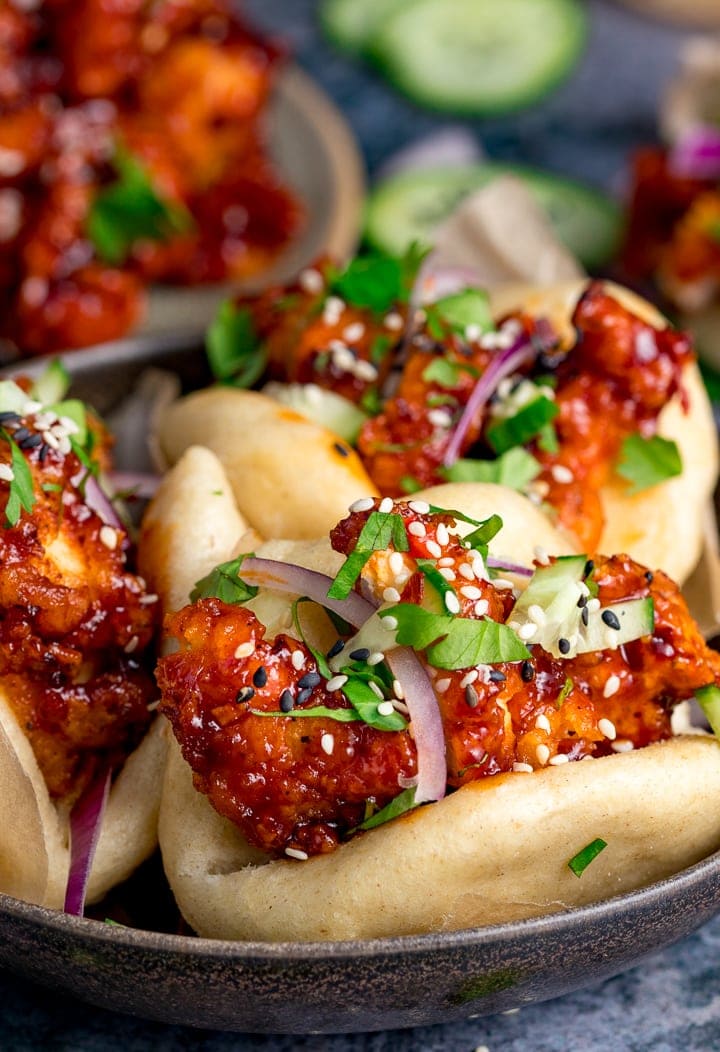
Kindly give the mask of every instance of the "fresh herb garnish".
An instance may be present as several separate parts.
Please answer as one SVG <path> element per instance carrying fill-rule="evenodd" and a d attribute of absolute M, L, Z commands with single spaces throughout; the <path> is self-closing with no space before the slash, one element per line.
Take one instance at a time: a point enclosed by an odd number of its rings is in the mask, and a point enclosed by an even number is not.
<path fill-rule="evenodd" d="M 576 877 L 580 878 L 584 871 L 607 846 L 607 842 L 600 838 L 597 838 L 588 844 L 571 859 L 566 863 Z"/>
<path fill-rule="evenodd" d="M 86 222 L 86 232 L 100 259 L 111 265 L 121 265 L 127 260 L 135 243 L 141 240 L 166 241 L 174 235 L 188 232 L 193 226 L 192 216 L 182 204 L 163 198 L 154 186 L 150 176 L 137 158 L 123 149 L 117 149 L 113 161 L 116 179 L 98 192 L 93 201 Z"/>
<path fill-rule="evenodd" d="M 191 602 L 213 597 L 229 604 L 240 604 L 246 602 L 258 594 L 258 588 L 247 584 L 237 575 L 246 556 L 242 555 L 236 559 L 221 564 L 216 567 L 205 577 L 197 582 L 190 595 Z"/>
<path fill-rule="evenodd" d="M 428 328 L 434 339 L 442 339 L 448 329 L 462 336 L 466 336 L 468 330 L 478 329 L 478 335 L 494 330 L 488 295 L 483 289 L 467 288 L 437 300 L 433 303 L 425 306 Z"/>
<path fill-rule="evenodd" d="M 395 711 L 388 715 L 381 715 L 378 711 L 378 705 L 382 702 L 363 677 L 350 674 L 348 680 L 341 689 L 363 721 L 376 729 L 386 731 L 402 731 L 407 725 L 406 720 L 399 712 Z M 344 673 L 348 674 L 352 670 L 344 669 Z"/>
<path fill-rule="evenodd" d="M 316 662 L 320 674 L 326 679 L 330 679 L 333 673 L 328 664 L 325 655 L 311 644 L 308 640 L 302 627 L 299 616 L 299 608 L 302 603 L 313 602 L 306 597 L 300 597 L 292 603 L 292 615 L 294 624 L 302 642 L 307 646 Z"/>
<path fill-rule="evenodd" d="M 385 823 L 415 808 L 415 787 L 409 787 L 402 792 L 381 809 L 361 823 L 357 828 L 363 830 L 369 830 Z"/>
<path fill-rule="evenodd" d="M 359 722 L 362 718 L 357 710 L 353 708 L 332 708 L 322 705 L 303 708 L 293 708 L 288 712 L 277 710 L 268 710 L 248 709 L 250 714 L 262 717 L 287 718 L 321 718 L 332 719 L 338 722 Z"/>
<path fill-rule="evenodd" d="M 400 480 L 400 487 L 405 494 L 411 494 L 420 491 L 423 487 L 422 482 L 414 476 L 410 475 L 403 475 Z"/>
<path fill-rule="evenodd" d="M 210 367 L 215 378 L 222 383 L 243 388 L 252 386 L 261 376 L 267 364 L 267 353 L 256 333 L 250 310 L 245 307 L 236 306 L 232 300 L 226 300 L 221 305 L 206 335 L 206 351 Z"/>
<path fill-rule="evenodd" d="M 567 675 L 562 688 L 555 701 L 555 706 L 558 711 L 561 708 L 564 702 L 571 692 L 574 685 L 572 678 Z"/>
<path fill-rule="evenodd" d="M 445 598 L 449 593 L 456 597 L 455 591 L 432 560 L 418 559 L 417 564 L 418 568 L 432 588 L 437 592 L 444 604 Z"/>
<path fill-rule="evenodd" d="M 11 462 L 10 466 L 13 473 L 13 478 L 9 484 L 9 494 L 5 511 L 7 526 L 14 527 L 19 520 L 22 510 L 31 513 L 35 504 L 36 498 L 34 494 L 32 474 L 22 452 L 6 431 L 2 430 L 2 437 L 9 443 L 11 451 Z"/>
<path fill-rule="evenodd" d="M 444 388 L 452 390 L 457 387 L 460 382 L 462 374 L 466 373 L 474 377 L 478 377 L 478 370 L 469 364 L 451 362 L 446 358 L 439 356 L 434 358 L 423 371 L 422 378 L 426 383 L 435 383 Z"/>
<path fill-rule="evenodd" d="M 380 254 L 370 254 L 356 257 L 339 273 L 330 275 L 330 290 L 351 305 L 368 309 L 379 314 L 389 311 L 398 303 L 407 301 L 421 264 L 428 250 L 413 242 L 401 259 Z"/>
<path fill-rule="evenodd" d="M 527 450 L 519 446 L 507 451 L 493 461 L 458 459 L 453 465 L 443 470 L 443 476 L 449 481 L 456 482 L 473 481 L 494 483 L 518 490 L 522 490 L 540 473 L 541 465 Z"/>
<path fill-rule="evenodd" d="M 553 400 L 541 395 L 519 408 L 516 413 L 495 423 L 486 430 L 486 438 L 496 453 L 501 454 L 516 446 L 522 446 L 539 434 L 559 414 L 559 408 Z"/>
<path fill-rule="evenodd" d="M 682 473 L 682 459 L 676 443 L 657 435 L 646 439 L 638 433 L 633 433 L 623 441 L 620 455 L 615 471 L 632 484 L 629 490 L 630 496 Z"/>
<path fill-rule="evenodd" d="M 347 598 L 363 568 L 374 551 L 385 550 L 392 546 L 395 551 L 407 551 L 409 547 L 404 521 L 400 515 L 390 512 L 372 511 L 369 516 L 360 533 L 354 549 L 348 555 L 328 592 L 328 598 L 341 599 Z"/>
<path fill-rule="evenodd" d="M 503 524 L 502 518 L 498 514 L 493 514 L 478 524 L 478 528 L 463 538 L 463 543 L 473 549 L 481 551 L 486 553 L 489 541 L 493 539 L 502 528 Z"/>
<path fill-rule="evenodd" d="M 540 450 L 549 454 L 554 455 L 558 453 L 560 447 L 555 426 L 550 422 L 540 429 L 537 439 L 537 445 Z"/>
<path fill-rule="evenodd" d="M 385 611 L 397 619 L 398 625 L 396 637 L 399 644 L 426 651 L 429 664 L 442 669 L 460 669 L 473 667 L 479 664 L 489 664 L 522 661 L 530 656 L 528 649 L 508 626 L 489 619 L 477 620 L 442 614 L 434 614 L 420 607 L 410 604 L 398 604 Z"/>

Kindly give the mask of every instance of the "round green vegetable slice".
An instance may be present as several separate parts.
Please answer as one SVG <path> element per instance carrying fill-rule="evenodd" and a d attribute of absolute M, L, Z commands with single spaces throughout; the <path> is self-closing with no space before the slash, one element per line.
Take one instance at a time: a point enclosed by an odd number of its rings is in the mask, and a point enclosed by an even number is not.
<path fill-rule="evenodd" d="M 363 52 L 378 28 L 388 16 L 411 0 L 325 0 L 320 11 L 320 18 L 324 31 L 331 41 L 344 50 L 358 54 Z"/>
<path fill-rule="evenodd" d="M 586 37 L 586 22 L 582 5 L 576 0 L 413 0 L 383 18 L 368 45 L 371 54 L 395 85 L 416 101 L 431 108 L 494 116 L 527 106 L 542 98 L 569 74 L 579 58 Z"/>
<path fill-rule="evenodd" d="M 600 192 L 577 182 L 532 168 L 488 162 L 464 167 L 411 170 L 391 177 L 378 185 L 369 199 L 366 210 L 366 238 L 377 250 L 400 256 L 414 240 L 432 246 L 434 229 L 457 205 L 465 196 L 485 186 L 494 178 L 503 174 L 513 174 L 523 180 L 539 204 L 546 212 L 558 238 L 591 272 L 607 263 L 616 252 L 622 232 L 622 212 L 620 206 Z"/>

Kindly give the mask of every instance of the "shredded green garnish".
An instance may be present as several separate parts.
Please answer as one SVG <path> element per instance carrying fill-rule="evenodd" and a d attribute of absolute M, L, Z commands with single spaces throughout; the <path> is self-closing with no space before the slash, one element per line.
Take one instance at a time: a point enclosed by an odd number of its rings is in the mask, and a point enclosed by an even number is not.
<path fill-rule="evenodd" d="M 607 846 L 607 842 L 600 838 L 597 838 L 588 844 L 570 860 L 566 863 L 576 877 L 580 878 L 585 870 Z"/>
<path fill-rule="evenodd" d="M 390 512 L 372 511 L 361 531 L 353 551 L 349 553 L 343 565 L 336 576 L 328 593 L 328 598 L 341 599 L 347 598 L 362 570 L 374 551 L 387 550 L 392 546 L 395 551 L 407 551 L 409 547 L 404 521 L 400 515 Z"/>
<path fill-rule="evenodd" d="M 415 787 L 410 787 L 402 792 L 383 808 L 364 820 L 357 828 L 361 830 L 369 830 L 385 823 L 415 808 Z"/>
<path fill-rule="evenodd" d="M 250 310 L 246 307 L 239 307 L 231 300 L 226 300 L 221 305 L 206 335 L 206 352 L 213 376 L 221 383 L 244 388 L 252 386 L 263 374 L 267 363 L 267 353 L 257 335 Z"/>
<path fill-rule="evenodd" d="M 490 482 L 521 491 L 540 474 L 541 465 L 528 451 L 521 447 L 516 447 L 508 450 L 496 459 L 491 461 L 467 459 L 459 459 L 442 472 L 444 478 L 452 482 Z"/>
<path fill-rule="evenodd" d="M 241 565 L 247 556 L 243 555 L 235 559 L 221 564 L 216 567 L 205 577 L 196 583 L 190 595 L 191 602 L 213 597 L 229 604 L 242 604 L 257 595 L 259 589 L 244 582 L 238 575 Z"/>
<path fill-rule="evenodd" d="M 23 510 L 31 514 L 37 499 L 34 494 L 32 474 L 23 453 L 7 432 L 3 430 L 1 435 L 9 443 L 11 451 L 11 469 L 13 473 L 13 478 L 9 485 L 9 494 L 5 510 L 6 525 L 10 527 L 17 525 Z"/>

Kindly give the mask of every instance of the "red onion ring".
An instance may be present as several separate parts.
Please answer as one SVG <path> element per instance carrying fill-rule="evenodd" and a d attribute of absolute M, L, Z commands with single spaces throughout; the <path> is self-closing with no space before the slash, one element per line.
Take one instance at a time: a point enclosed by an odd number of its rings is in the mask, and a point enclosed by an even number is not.
<path fill-rule="evenodd" d="M 720 130 L 710 125 L 698 125 L 687 130 L 672 147 L 668 159 L 670 171 L 678 177 L 702 180 L 710 180 L 720 178 Z"/>
<path fill-rule="evenodd" d="M 305 568 L 296 564 L 286 563 L 277 560 L 249 557 L 243 560 L 239 575 L 243 581 L 254 586 L 264 586 L 283 593 L 306 596 L 321 605 L 331 610 L 354 626 L 359 628 L 375 611 L 375 605 L 355 592 L 351 592 L 345 600 L 329 599 L 327 593 L 333 582 L 332 578 L 322 573 Z"/>
<path fill-rule="evenodd" d="M 157 491 L 161 480 L 159 476 L 147 473 L 131 472 L 112 472 L 109 477 L 113 487 L 116 492 L 132 491 L 132 496 L 141 499 L 152 499 Z"/>
<path fill-rule="evenodd" d="M 70 862 L 64 907 L 64 912 L 79 916 L 83 916 L 88 881 L 100 833 L 110 788 L 112 771 L 108 768 L 106 772 L 91 783 L 75 804 L 70 815 Z"/>
<path fill-rule="evenodd" d="M 501 569 L 514 574 L 528 578 L 533 576 L 534 571 L 527 567 L 509 562 L 493 556 L 489 556 L 484 560 L 487 567 L 495 569 Z"/>

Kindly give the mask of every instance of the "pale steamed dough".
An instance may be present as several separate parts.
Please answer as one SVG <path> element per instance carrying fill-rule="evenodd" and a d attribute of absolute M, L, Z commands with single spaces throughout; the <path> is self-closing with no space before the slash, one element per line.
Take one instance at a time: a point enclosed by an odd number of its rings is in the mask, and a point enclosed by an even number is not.
<path fill-rule="evenodd" d="M 182 914 L 197 933 L 211 938 L 303 941 L 363 938 L 448 930 L 520 919 L 555 912 L 629 891 L 669 875 L 706 856 L 720 844 L 720 818 L 708 803 L 720 789 L 720 744 L 708 736 L 686 736 L 635 752 L 523 774 L 497 776 L 468 785 L 444 799 L 353 839 L 330 854 L 305 861 L 268 860 L 193 787 L 192 774 L 174 740 L 170 748 L 160 813 L 159 836 L 166 874 Z M 497 512 L 506 522 L 492 548 L 528 562 L 537 543 L 554 553 L 573 550 L 527 499 L 497 486 L 471 483 L 436 487 L 417 496 L 481 519 Z M 258 556 L 283 559 L 334 575 L 341 559 L 325 541 L 272 542 L 259 548 Z M 567 862 L 598 836 L 608 842 L 608 847 L 578 879 L 568 868 Z M 182 568 L 172 566 L 173 550 L 157 548 L 162 573 L 171 576 Z M 271 620 L 277 615 L 278 603 L 271 600 L 266 608 Z M 182 499 L 182 487 L 170 487 L 165 494 Z M 261 616 L 263 592 L 252 603 Z M 170 511 L 182 523 L 181 506 Z"/>
<path fill-rule="evenodd" d="M 718 443 L 711 405 L 697 367 L 693 362 L 684 369 L 683 382 L 689 401 L 689 411 L 684 413 L 679 398 L 674 398 L 660 413 L 657 433 L 676 442 L 681 453 L 683 468 L 682 474 L 631 496 L 626 481 L 616 476 L 600 491 L 606 524 L 596 550 L 608 554 L 624 552 L 653 569 L 661 568 L 682 585 L 698 562 L 703 543 L 704 518 L 718 475 Z M 548 317 L 567 347 L 575 338 L 570 317 L 587 282 L 574 281 L 540 289 L 527 286 L 512 286 L 491 291 L 491 304 L 495 318 L 521 307 L 531 315 Z M 606 282 L 605 289 L 621 304 L 657 329 L 667 328 L 667 321 L 651 304 L 621 286 Z"/>

